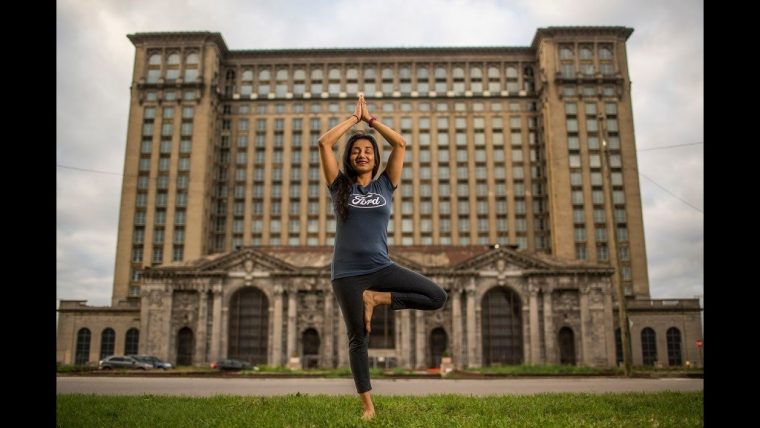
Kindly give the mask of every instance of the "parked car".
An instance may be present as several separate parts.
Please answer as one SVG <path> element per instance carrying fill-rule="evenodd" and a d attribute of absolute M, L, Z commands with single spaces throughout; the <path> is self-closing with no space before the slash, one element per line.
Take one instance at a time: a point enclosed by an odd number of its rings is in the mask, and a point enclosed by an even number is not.
<path fill-rule="evenodd" d="M 155 356 L 147 355 L 128 355 L 140 361 L 151 364 L 155 368 L 166 369 L 170 369 L 173 367 L 172 364 L 164 361 Z"/>
<path fill-rule="evenodd" d="M 141 361 L 130 356 L 117 356 L 111 355 L 99 361 L 99 368 L 104 370 L 117 368 L 138 369 L 144 370 L 153 369 L 153 364 Z"/>
<path fill-rule="evenodd" d="M 240 370 L 251 369 L 251 365 L 247 362 L 237 360 L 233 359 L 227 359 L 223 360 L 217 361 L 211 363 L 211 369 L 228 370 Z"/>

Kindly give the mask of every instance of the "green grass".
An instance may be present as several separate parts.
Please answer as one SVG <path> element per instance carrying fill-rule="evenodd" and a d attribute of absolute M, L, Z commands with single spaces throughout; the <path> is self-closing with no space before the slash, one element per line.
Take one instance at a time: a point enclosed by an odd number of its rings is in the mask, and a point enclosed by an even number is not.
<path fill-rule="evenodd" d="M 267 397 L 218 396 L 210 397 L 185 397 L 146 395 L 138 396 L 57 395 L 57 427 L 323 427 L 375 426 L 382 427 L 565 427 L 700 427 L 704 426 L 703 392 L 661 392 L 656 393 L 594 394 L 544 394 L 524 396 L 510 395 L 475 397 L 458 395 L 402 396 L 374 396 L 377 418 L 367 424 L 360 421 L 361 405 L 358 396 L 294 395 Z"/>

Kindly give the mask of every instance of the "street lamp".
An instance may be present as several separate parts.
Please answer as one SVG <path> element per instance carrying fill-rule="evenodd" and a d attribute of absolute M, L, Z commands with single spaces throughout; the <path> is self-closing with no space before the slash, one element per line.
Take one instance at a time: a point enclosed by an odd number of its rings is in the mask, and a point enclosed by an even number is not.
<path fill-rule="evenodd" d="M 618 253 L 617 241 L 614 224 L 613 201 L 613 193 L 611 171 L 609 159 L 609 152 L 607 138 L 607 129 L 604 115 L 599 113 L 598 118 L 600 124 L 603 156 L 602 157 L 602 164 L 606 179 L 607 194 L 606 213 L 609 235 L 611 239 L 612 243 L 609 253 L 613 258 L 614 275 L 613 280 L 617 295 L 619 322 L 621 333 L 621 345 L 622 349 L 625 375 L 629 378 L 632 374 L 630 335 L 630 328 L 627 315 L 626 303 L 620 272 L 621 268 Z"/>

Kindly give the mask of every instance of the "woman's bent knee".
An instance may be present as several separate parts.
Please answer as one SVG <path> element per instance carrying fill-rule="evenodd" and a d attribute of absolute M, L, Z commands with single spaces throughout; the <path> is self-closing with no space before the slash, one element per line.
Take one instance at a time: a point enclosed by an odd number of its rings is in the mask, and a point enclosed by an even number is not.
<path fill-rule="evenodd" d="M 441 289 L 440 290 L 440 291 L 435 297 L 434 301 L 437 305 L 436 309 L 440 309 L 443 308 L 447 301 L 448 297 L 448 295 L 445 290 Z"/>

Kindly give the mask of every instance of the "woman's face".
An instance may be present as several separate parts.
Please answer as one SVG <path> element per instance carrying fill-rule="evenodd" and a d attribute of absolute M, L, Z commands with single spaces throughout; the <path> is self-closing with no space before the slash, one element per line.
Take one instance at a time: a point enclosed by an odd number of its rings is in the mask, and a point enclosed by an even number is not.
<path fill-rule="evenodd" d="M 374 152 L 373 146 L 371 142 L 365 139 L 359 139 L 354 142 L 351 149 L 349 160 L 352 167 L 358 174 L 371 173 L 375 165 Z"/>

